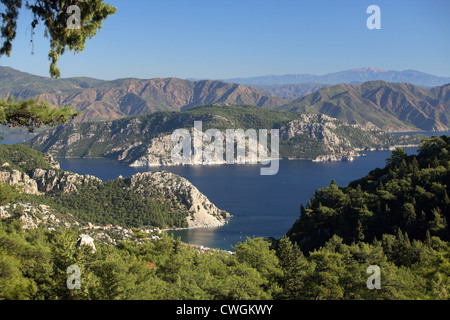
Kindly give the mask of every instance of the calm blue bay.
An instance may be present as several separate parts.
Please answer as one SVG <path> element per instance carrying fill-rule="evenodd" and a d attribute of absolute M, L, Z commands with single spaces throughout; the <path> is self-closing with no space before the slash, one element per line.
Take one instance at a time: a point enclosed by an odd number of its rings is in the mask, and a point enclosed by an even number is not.
<path fill-rule="evenodd" d="M 312 196 L 315 190 L 328 186 L 333 178 L 339 186 L 345 186 L 350 182 L 366 175 L 369 171 L 378 167 L 384 167 L 385 161 L 390 155 L 390 151 L 372 151 L 361 157 L 357 158 L 352 162 L 314 162 L 306 160 L 281 160 L 278 174 L 271 176 L 260 176 L 259 165 L 188 166 L 146 168 L 132 168 L 113 161 L 102 159 L 57 159 L 60 163 L 62 169 L 81 174 L 90 174 L 98 177 L 105 181 L 117 178 L 120 175 L 128 177 L 138 172 L 166 170 L 182 176 L 190 181 L 218 207 L 229 212 L 233 217 L 226 226 L 218 228 L 212 228 L 170 231 L 176 237 L 180 237 L 182 241 L 189 243 L 227 250 L 231 250 L 232 246 L 248 237 L 279 237 L 285 234 L 299 216 L 299 209 L 301 204 L 305 205 Z M 13 143 L 23 141 L 24 136 L 16 137 L 8 137 L 0 143 Z M 406 148 L 407 154 L 415 154 L 418 148 Z"/>
<path fill-rule="evenodd" d="M 351 162 L 328 162 L 318 163 L 306 160 L 281 160 L 278 174 L 271 176 L 260 176 L 259 165 L 186 166 L 149 168 L 134 168 L 122 165 L 112 161 L 101 159 L 57 159 L 60 163 L 62 169 L 82 174 L 92 174 L 105 181 L 116 178 L 120 175 L 128 177 L 138 172 L 167 170 L 188 179 L 218 207 L 231 213 L 233 217 L 226 226 L 218 228 L 208 228 L 170 231 L 176 237 L 180 237 L 183 242 L 203 245 L 209 247 L 230 250 L 232 246 L 248 237 L 279 237 L 286 233 L 298 217 L 300 205 L 306 205 L 316 189 L 328 186 L 333 178 L 339 186 L 344 186 L 354 180 L 364 176 L 371 170 L 377 167 L 384 167 L 385 161 L 390 155 L 390 151 L 374 151 Z M 407 153 L 416 153 L 417 148 L 408 148 Z"/>

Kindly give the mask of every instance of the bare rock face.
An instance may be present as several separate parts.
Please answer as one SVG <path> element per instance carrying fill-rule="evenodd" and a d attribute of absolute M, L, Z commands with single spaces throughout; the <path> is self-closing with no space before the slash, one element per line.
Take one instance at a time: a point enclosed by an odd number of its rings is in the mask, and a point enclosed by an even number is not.
<path fill-rule="evenodd" d="M 129 165 L 133 167 L 140 167 L 145 166 L 149 167 L 160 166 L 170 166 L 179 165 L 173 161 L 171 153 L 176 144 L 172 139 L 172 135 L 162 135 L 152 139 L 146 146 L 140 145 L 138 146 L 142 149 L 136 152 L 142 154 L 136 159 L 132 161 Z M 206 152 L 211 140 L 211 136 L 204 132 L 198 131 L 194 128 L 190 130 L 192 138 L 194 136 L 194 132 L 202 141 L 203 158 L 197 164 L 195 158 L 191 156 L 191 160 L 187 163 L 183 164 L 193 165 L 198 164 L 205 165 L 219 165 L 227 163 L 226 156 L 226 132 L 221 131 L 223 138 L 223 153 L 213 157 L 206 157 Z M 234 155 L 234 163 L 249 163 L 252 159 L 255 163 L 261 161 L 259 150 L 264 150 L 267 155 L 267 149 L 259 141 L 251 140 L 254 143 L 256 152 L 254 159 L 251 158 L 248 152 L 246 152 L 244 157 L 240 158 L 236 155 Z M 245 141 L 246 151 L 249 147 L 250 143 L 250 138 L 248 138 L 240 131 L 236 131 L 235 134 L 236 139 L 241 139 Z M 125 158 L 122 155 L 118 160 Z M 122 151 L 128 153 L 129 149 Z"/>
<path fill-rule="evenodd" d="M 167 135 L 163 136 L 160 136 L 153 139 L 150 142 L 145 148 L 144 154 L 134 161 L 129 165 L 135 167 L 146 166 L 150 167 L 155 166 L 162 166 L 173 165 L 172 163 L 171 152 L 175 144 L 171 141 L 171 135 Z"/>
<path fill-rule="evenodd" d="M 343 137 L 340 138 L 332 131 L 342 125 L 339 120 L 326 115 L 316 114 L 301 114 L 299 118 L 288 123 L 281 131 L 282 138 L 287 139 L 291 139 L 300 136 L 304 136 L 321 141 L 328 152 L 328 154 L 319 156 L 311 160 L 315 162 L 334 161 L 353 161 L 355 157 L 361 156 L 354 149 L 349 141 Z"/>
<path fill-rule="evenodd" d="M 8 163 L 5 163 L 0 167 L 7 170 L 0 170 L 0 182 L 21 188 L 22 193 L 34 195 L 41 195 L 46 192 L 54 190 L 60 190 L 66 193 L 77 191 L 77 185 L 90 183 L 92 181 L 99 183 L 103 182 L 99 179 L 90 175 L 79 175 L 74 173 L 57 170 L 59 168 L 59 164 L 52 157 L 47 155 L 49 162 L 55 170 L 34 169 L 29 176 L 27 173 L 23 173 L 14 169 L 10 169 Z"/>
<path fill-rule="evenodd" d="M 347 141 L 343 141 L 339 139 L 337 135 L 329 129 L 334 129 L 338 126 L 334 123 L 338 120 L 336 119 L 325 115 L 313 114 L 302 114 L 299 118 L 288 123 L 287 126 L 283 127 L 281 131 L 281 136 L 285 139 L 291 139 L 301 135 L 305 134 L 309 137 L 322 141 L 326 144 L 332 146 L 337 146 L 342 143 L 349 144 Z"/>
<path fill-rule="evenodd" d="M 21 220 L 23 224 L 22 227 L 24 229 L 36 229 L 40 221 L 35 222 L 32 216 L 25 212 L 18 218 Z"/>
<path fill-rule="evenodd" d="M 29 194 L 35 195 L 39 195 L 42 193 L 38 191 L 38 186 L 35 180 L 29 177 L 26 173 L 22 173 L 17 170 L 13 169 L 10 171 L 0 171 L 0 182 L 6 183 L 12 186 L 16 186 L 22 188 L 22 192 Z M 5 164 L 2 165 L 5 167 Z"/>
<path fill-rule="evenodd" d="M 345 154 L 335 155 L 325 155 L 319 156 L 312 160 L 314 162 L 323 162 L 342 161 L 353 161 L 355 157 L 358 157 L 359 155 L 358 153 L 354 152 L 349 152 Z"/>
<path fill-rule="evenodd" d="M 191 183 L 186 179 L 166 171 L 159 172 L 148 172 L 135 174 L 131 178 L 130 188 L 136 192 L 145 196 L 163 196 L 168 199 L 172 198 L 176 198 L 184 204 L 190 213 L 190 215 L 187 219 L 189 228 L 212 227 L 218 227 L 226 224 L 231 215 L 225 211 L 218 208 L 203 194 Z"/>
<path fill-rule="evenodd" d="M 5 207 L 7 206 L 0 206 L 0 219 L 7 218 L 9 218 L 11 216 L 9 212 L 7 211 Z"/>
<path fill-rule="evenodd" d="M 44 157 L 50 166 L 54 169 L 59 170 L 60 168 L 60 164 L 54 159 L 52 155 L 48 154 L 45 154 Z"/>
<path fill-rule="evenodd" d="M 75 173 L 67 172 L 58 172 L 54 170 L 33 169 L 31 178 L 35 180 L 38 186 L 39 191 L 46 192 L 58 190 L 62 191 L 65 193 L 77 192 L 77 186 L 80 185 L 87 184 L 93 181 L 97 183 L 102 183 L 101 180 L 91 175 L 80 175 Z"/>
<path fill-rule="evenodd" d="M 88 235 L 84 234 L 81 234 L 78 238 L 77 240 L 76 247 L 79 248 L 83 246 L 87 246 L 92 248 L 92 252 L 95 253 L 96 249 L 94 242 L 94 239 Z"/>

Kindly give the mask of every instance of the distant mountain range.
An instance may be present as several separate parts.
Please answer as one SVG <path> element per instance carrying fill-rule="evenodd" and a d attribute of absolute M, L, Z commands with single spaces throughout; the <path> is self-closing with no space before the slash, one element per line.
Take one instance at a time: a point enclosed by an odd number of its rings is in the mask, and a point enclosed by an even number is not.
<path fill-rule="evenodd" d="M 391 82 L 409 83 L 421 86 L 430 87 L 438 86 L 450 83 L 450 77 L 441 77 L 413 70 L 400 71 L 388 70 L 390 71 L 374 68 L 360 68 L 322 75 L 300 74 L 271 75 L 243 78 L 239 78 L 223 79 L 227 82 L 253 86 L 260 85 L 280 85 L 291 84 L 318 83 L 330 85 L 345 83 L 362 82 L 380 80 Z"/>
<path fill-rule="evenodd" d="M 57 80 L 33 75 L 5 67 L 0 67 L 0 96 L 4 97 L 13 96 L 21 99 L 36 98 L 43 99 L 54 105 L 72 105 L 76 111 L 82 111 L 82 115 L 76 118 L 76 122 L 83 122 L 118 119 L 123 117 L 147 114 L 159 111 L 182 111 L 201 105 L 213 105 L 217 103 L 224 105 L 252 105 L 268 109 L 314 113 L 320 113 L 352 123 L 394 131 L 443 131 L 450 129 L 450 78 L 437 77 L 414 71 L 385 71 L 369 68 L 346 71 L 320 76 L 297 75 L 276 77 L 271 75 L 272 80 L 285 81 L 281 79 L 313 80 L 317 82 L 296 84 L 248 86 L 215 80 L 199 80 L 195 81 L 176 78 L 168 78 L 142 79 L 130 78 L 107 81 L 84 77 L 60 79 Z M 424 82 L 428 84 L 445 82 L 445 78 L 449 84 L 428 88 L 408 83 L 396 83 L 397 81 Z M 375 77 L 388 78 L 394 82 L 380 80 L 361 82 Z M 317 81 L 340 82 L 336 85 L 321 83 Z"/>
<path fill-rule="evenodd" d="M 255 88 L 250 88 L 242 85 L 210 80 L 192 81 L 175 78 L 158 78 L 146 80 L 131 78 L 108 81 L 89 78 L 69 78 L 57 80 L 33 75 L 15 70 L 8 67 L 0 67 L 0 96 L 7 97 L 11 95 L 17 98 L 23 99 L 36 98 L 43 99 L 54 105 L 72 105 L 76 111 L 82 111 L 82 115 L 75 120 L 80 121 L 110 120 L 130 116 L 150 113 L 163 110 L 178 111 L 188 109 L 195 106 L 214 103 L 247 104 L 267 108 L 274 108 L 290 101 L 287 99 L 267 94 Z"/>
<path fill-rule="evenodd" d="M 391 83 L 383 81 L 369 81 L 358 86 L 343 84 L 322 88 L 311 94 L 293 101 L 275 109 L 289 111 L 297 111 L 311 113 L 320 113 L 350 122 L 366 126 L 371 126 L 391 131 L 414 131 L 418 129 L 426 131 L 445 131 L 450 129 L 450 84 L 428 89 L 406 83 Z"/>

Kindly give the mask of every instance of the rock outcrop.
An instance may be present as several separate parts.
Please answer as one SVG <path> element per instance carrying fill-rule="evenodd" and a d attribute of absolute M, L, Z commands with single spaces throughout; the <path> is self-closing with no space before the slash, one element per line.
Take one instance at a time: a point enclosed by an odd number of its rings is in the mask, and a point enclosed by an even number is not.
<path fill-rule="evenodd" d="M 189 228 L 210 227 L 218 227 L 226 224 L 231 215 L 227 212 L 218 208 L 203 194 L 191 183 L 186 179 L 167 171 L 149 172 L 134 174 L 130 179 L 130 188 L 135 192 L 147 196 L 162 196 L 167 199 L 176 199 L 184 203 L 191 215 L 187 219 Z"/>
<path fill-rule="evenodd" d="M 153 139 L 144 147 L 141 143 L 134 151 L 140 147 L 142 154 L 128 164 L 133 167 L 140 167 L 145 166 L 149 167 L 160 166 L 168 166 L 181 165 L 172 159 L 172 151 L 176 144 L 172 139 L 172 135 L 162 135 Z M 208 152 L 208 156 L 206 151 L 210 145 L 209 141 L 212 141 L 212 137 L 204 132 L 200 132 L 193 127 L 190 131 L 192 137 L 196 134 L 202 141 L 202 146 L 203 155 L 201 159 L 196 160 L 193 155 L 195 151 L 190 150 L 191 154 L 190 161 L 181 163 L 184 165 L 194 165 L 198 164 L 205 165 L 221 165 L 227 163 L 226 153 L 226 132 L 221 130 L 223 141 L 221 154 L 213 154 Z M 257 136 L 255 141 L 248 138 L 240 131 L 235 131 L 236 141 L 240 140 L 244 141 L 247 152 L 244 157 L 238 157 L 235 151 L 233 163 L 256 163 L 262 161 L 258 150 L 264 150 L 266 155 L 268 151 L 258 140 Z M 251 143 L 254 143 L 255 156 L 251 157 L 248 151 Z M 121 152 L 120 158 L 125 159 L 124 153 L 129 153 L 131 149 L 127 148 Z M 136 155 L 140 152 L 134 152 Z"/>
<path fill-rule="evenodd" d="M 87 246 L 92 248 L 92 253 L 94 253 L 96 252 L 96 248 L 94 243 L 94 239 L 90 236 L 85 234 L 82 234 L 78 237 L 76 245 L 77 248 L 81 248 L 83 246 Z"/>
<path fill-rule="evenodd" d="M 337 128 L 336 119 L 325 115 L 315 114 L 301 114 L 298 119 L 290 122 L 281 129 L 281 137 L 285 139 L 291 139 L 301 135 L 306 135 L 311 138 L 319 140 L 328 145 L 333 146 L 338 146 L 342 144 L 347 146 L 351 146 L 350 142 L 344 138 L 340 138 L 331 130 Z"/>
<path fill-rule="evenodd" d="M 175 174 L 165 171 L 160 172 L 155 172 L 139 173 L 128 178 L 119 177 L 119 179 L 126 180 L 128 187 L 135 193 L 140 194 L 145 197 L 151 197 L 161 199 L 165 202 L 169 203 L 178 203 L 178 207 L 187 213 L 186 220 L 189 228 L 210 227 L 217 227 L 225 225 L 231 217 L 229 213 L 216 207 L 212 202 L 191 183 L 187 180 Z M 0 181 L 21 188 L 21 192 L 34 195 L 43 195 L 50 192 L 77 193 L 81 186 L 86 186 L 94 188 L 99 187 L 103 182 L 99 179 L 91 175 L 80 175 L 75 173 L 58 170 L 46 170 L 37 168 L 32 171 L 30 175 L 9 168 L 9 164 L 3 164 L 3 170 L 0 170 Z M 28 208 L 20 218 L 28 228 L 33 228 L 40 223 L 35 220 L 38 219 L 46 218 L 49 216 L 43 214 L 37 215 L 30 215 L 30 208 Z M 2 207 L 0 213 L 0 217 L 8 217 L 9 213 Z M 34 208 L 32 212 L 37 212 Z"/>
<path fill-rule="evenodd" d="M 77 192 L 77 186 L 84 185 L 88 184 L 92 182 L 94 183 L 101 184 L 102 180 L 91 175 L 80 175 L 72 172 L 51 170 L 36 169 L 32 171 L 31 178 L 35 180 L 38 186 L 39 191 L 45 193 L 51 191 L 55 191 L 57 190 L 65 192 L 63 193 Z"/>
<path fill-rule="evenodd" d="M 64 227 L 68 228 L 74 226 L 81 226 L 80 222 L 71 214 L 67 213 L 61 213 L 47 205 L 32 203 L 24 203 L 20 202 L 18 203 L 5 205 L 0 207 L 0 218 L 8 218 L 14 215 L 22 222 L 22 229 L 33 229 L 42 224 L 49 230 L 54 230 L 59 227 Z"/>
<path fill-rule="evenodd" d="M 26 194 L 37 195 L 41 195 L 47 192 L 52 191 L 59 190 L 65 193 L 76 192 L 78 185 L 88 184 L 91 182 L 101 183 L 101 180 L 91 175 L 79 175 L 75 173 L 53 170 L 45 170 L 37 168 L 31 172 L 31 177 L 27 174 L 14 169 L 6 171 L 0 169 L 0 181 L 10 185 L 19 187 L 21 191 Z"/>
<path fill-rule="evenodd" d="M 39 190 L 36 180 L 32 179 L 26 174 L 14 169 L 8 170 L 0 170 L 0 182 L 6 183 L 12 186 L 16 186 L 20 188 L 22 192 L 27 194 L 38 195 L 43 194 Z M 9 168 L 9 164 L 5 162 L 1 168 Z"/>
<path fill-rule="evenodd" d="M 313 159 L 312 161 L 315 162 L 324 162 L 343 161 L 353 161 L 355 157 L 361 156 L 357 153 L 353 153 L 355 154 L 350 153 L 347 155 L 327 155 L 319 156 Z"/>

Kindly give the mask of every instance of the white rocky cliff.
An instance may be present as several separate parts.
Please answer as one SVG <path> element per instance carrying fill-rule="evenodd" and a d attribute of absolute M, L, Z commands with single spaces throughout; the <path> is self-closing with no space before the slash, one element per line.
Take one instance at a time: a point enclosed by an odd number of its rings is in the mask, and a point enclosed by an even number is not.
<path fill-rule="evenodd" d="M 180 210 L 187 213 L 186 220 L 189 228 L 212 227 L 218 227 L 226 224 L 231 215 L 225 211 L 218 208 L 202 193 L 191 183 L 187 180 L 177 175 L 166 171 L 154 172 L 139 173 L 128 178 L 119 178 L 129 181 L 129 188 L 134 192 L 142 195 L 146 197 L 157 197 L 168 202 L 177 203 Z M 103 181 L 91 175 L 82 175 L 55 169 L 56 170 L 33 169 L 29 175 L 10 168 L 9 163 L 4 163 L 0 169 L 0 181 L 21 188 L 21 192 L 34 195 L 42 195 L 51 191 L 59 191 L 65 193 L 77 193 L 80 187 L 84 185 L 97 186 L 101 185 Z"/>
<path fill-rule="evenodd" d="M 184 203 L 190 214 L 187 220 L 189 228 L 210 227 L 218 227 L 226 224 L 231 215 L 225 211 L 218 208 L 203 194 L 191 183 L 186 179 L 167 171 L 151 172 L 139 173 L 132 176 L 130 187 L 135 192 L 147 196 L 162 196 L 168 199 L 177 199 Z"/>

